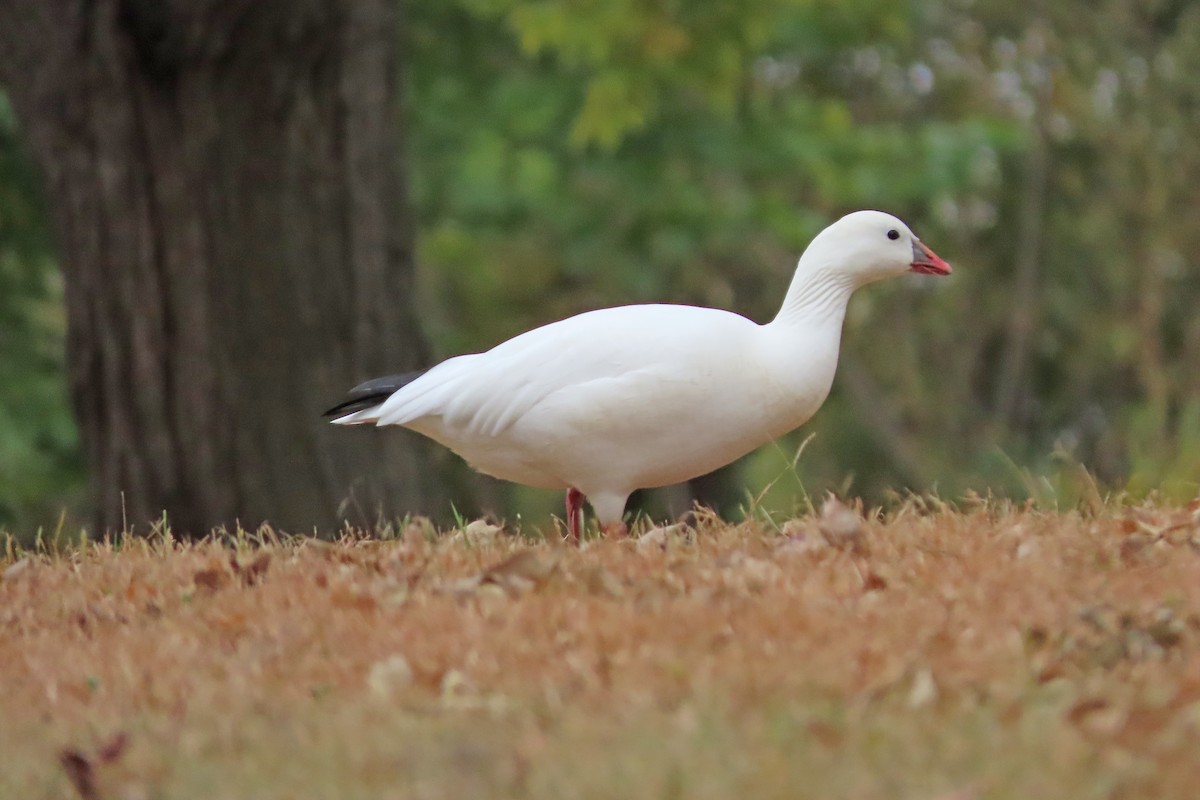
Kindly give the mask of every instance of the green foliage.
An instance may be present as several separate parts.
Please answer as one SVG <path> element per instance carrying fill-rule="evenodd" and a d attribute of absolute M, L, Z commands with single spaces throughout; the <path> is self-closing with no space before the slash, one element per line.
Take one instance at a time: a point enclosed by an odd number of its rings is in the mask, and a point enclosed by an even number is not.
<path fill-rule="evenodd" d="M 420 253 L 435 342 L 444 353 L 483 348 L 523 329 L 585 309 L 619 302 L 670 301 L 728 306 L 761 320 L 773 315 L 799 253 L 818 230 L 845 210 L 878 206 L 896 211 L 939 242 L 939 229 L 929 223 L 938 204 L 970 204 L 1000 188 L 1000 163 L 1022 150 L 1028 137 L 1011 120 L 964 105 L 935 113 L 907 88 L 897 94 L 856 73 L 853 64 L 865 60 L 876 69 L 906 76 L 898 51 L 916 41 L 922 18 L 914 11 L 873 3 L 768 2 L 737 6 L 712 2 L 608 4 L 500 2 L 423 5 L 411 13 L 414 194 L 422 232 Z M 840 483 L 848 468 L 876 476 L 880 488 L 897 480 L 878 444 L 847 443 L 839 427 L 826 425 L 800 471 L 819 484 Z M 859 301 L 851 326 L 877 329 L 885 315 L 863 304 L 951 304 L 900 287 L 891 299 Z M 856 426 L 836 397 L 826 416 Z M 657 48 L 638 45 L 648 39 L 674 42 Z M 809 461 L 829 468 L 813 473 Z M 842 454 L 826 460 L 826 447 Z"/>
<path fill-rule="evenodd" d="M 1200 91 L 1200 6 L 1168 0 L 1080 0 L 1032 9 L 991 0 L 754 0 L 446 0 L 408 4 L 404 46 L 409 94 L 407 141 L 426 324 L 441 355 L 481 349 L 523 330 L 579 311 L 620 302 L 667 301 L 723 306 L 763 321 L 773 314 L 799 252 L 822 226 L 848 209 L 877 206 L 897 213 L 957 269 L 949 281 L 911 280 L 873 287 L 850 306 L 839 380 L 827 405 L 804 430 L 746 468 L 753 492 L 777 476 L 804 436 L 816 434 L 795 469 L 763 501 L 781 509 L 832 486 L 880 499 L 892 487 L 935 488 L 946 498 L 975 487 L 1013 495 L 1075 495 L 1081 464 L 1108 487 L 1191 497 L 1200 483 L 1199 271 L 1200 141 L 1195 135 Z M 0 525 L 40 520 L 79 487 L 79 466 L 61 378 L 63 322 L 43 214 L 9 108 L 0 105 Z"/>
<path fill-rule="evenodd" d="M 796 487 L 842 486 L 875 498 L 895 486 L 936 487 L 947 497 L 973 487 L 1027 496 L 1040 485 L 1074 484 L 1081 463 L 1110 485 L 1140 492 L 1169 485 L 1173 495 L 1194 494 L 1200 473 L 1194 442 L 1200 328 L 1192 311 L 1200 282 L 1193 267 L 1200 228 L 1184 209 L 1196 207 L 1200 154 L 1194 135 L 1200 10 L 1185 3 L 1071 3 L 1034 13 L 989 0 L 979 3 L 783 0 L 736 4 L 708 1 L 461 0 L 412 10 L 413 153 L 425 280 L 437 343 L 444 353 L 485 347 L 522 329 L 584 309 L 616 302 L 662 300 L 722 305 L 763 320 L 772 314 L 796 256 L 819 227 L 847 209 L 872 206 L 897 212 L 959 269 L 952 280 L 874 287 L 851 305 L 841 377 L 827 406 L 801 434 L 817 432 L 797 470 Z M 766 454 L 751 475 L 774 475 L 779 458 Z"/>
<path fill-rule="evenodd" d="M 69 505 L 82 487 L 82 475 L 76 431 L 68 408 L 63 354 L 65 329 L 61 282 L 52 257 L 46 217 L 31 169 L 20 148 L 15 117 L 5 98 L 0 94 L 0 529 L 28 530 L 40 524 L 53 524 L 65 504 Z"/>

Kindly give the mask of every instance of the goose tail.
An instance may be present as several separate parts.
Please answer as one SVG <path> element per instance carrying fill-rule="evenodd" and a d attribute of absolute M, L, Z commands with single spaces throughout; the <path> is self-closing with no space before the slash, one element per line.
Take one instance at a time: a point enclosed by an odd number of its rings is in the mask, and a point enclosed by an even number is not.
<path fill-rule="evenodd" d="M 322 416 L 332 417 L 331 422 L 339 425 L 372 424 L 378 421 L 380 411 L 383 405 L 394 393 L 424 374 L 427 370 L 419 370 L 407 373 L 376 378 L 362 383 L 350 390 L 342 401 L 325 411 Z"/>

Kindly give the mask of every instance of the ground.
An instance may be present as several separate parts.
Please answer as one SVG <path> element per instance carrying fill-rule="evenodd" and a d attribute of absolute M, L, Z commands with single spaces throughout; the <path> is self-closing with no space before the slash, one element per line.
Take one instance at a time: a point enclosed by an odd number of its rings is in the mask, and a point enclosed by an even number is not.
<path fill-rule="evenodd" d="M 1200 778 L 1194 744 L 1200 725 L 1200 514 L 1194 508 L 1110 507 L 1055 514 L 982 501 L 951 509 L 936 501 L 912 500 L 887 512 L 864 515 L 841 504 L 779 526 L 759 521 L 733 526 L 702 516 L 693 526 L 657 529 L 623 542 L 594 541 L 579 549 L 496 530 L 483 522 L 440 536 L 423 525 L 330 543 L 257 534 L 183 545 L 166 536 L 7 554 L 0 566 L 0 798 L 173 798 L 920 798 L 924 799 L 1193 797 Z"/>

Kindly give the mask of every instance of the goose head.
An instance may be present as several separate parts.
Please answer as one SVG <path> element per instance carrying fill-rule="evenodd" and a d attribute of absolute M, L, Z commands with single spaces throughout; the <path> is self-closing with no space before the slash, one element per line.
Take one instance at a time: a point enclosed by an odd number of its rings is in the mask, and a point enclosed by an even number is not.
<path fill-rule="evenodd" d="M 908 272 L 943 276 L 952 273 L 951 267 L 915 236 L 905 223 L 889 214 L 871 209 L 848 214 L 822 231 L 811 243 L 801 259 L 801 267 L 833 273 L 847 279 L 855 287 Z"/>

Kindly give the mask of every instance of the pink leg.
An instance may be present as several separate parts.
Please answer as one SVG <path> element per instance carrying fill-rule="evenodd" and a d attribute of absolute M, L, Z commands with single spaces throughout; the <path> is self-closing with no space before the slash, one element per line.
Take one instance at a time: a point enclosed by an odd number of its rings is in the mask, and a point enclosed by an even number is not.
<path fill-rule="evenodd" d="M 575 488 L 570 488 L 566 495 L 566 502 L 568 533 L 570 540 L 576 543 L 581 541 L 584 494 Z"/>

